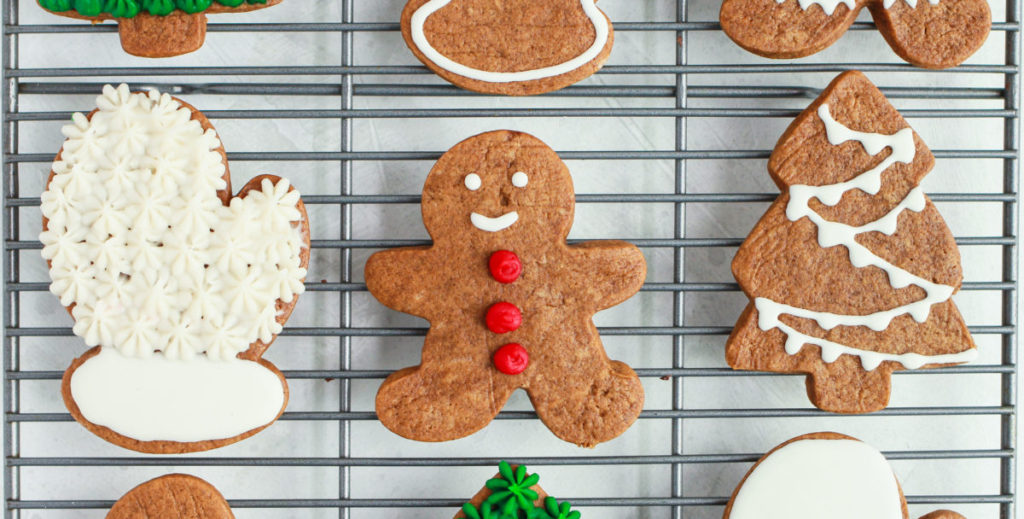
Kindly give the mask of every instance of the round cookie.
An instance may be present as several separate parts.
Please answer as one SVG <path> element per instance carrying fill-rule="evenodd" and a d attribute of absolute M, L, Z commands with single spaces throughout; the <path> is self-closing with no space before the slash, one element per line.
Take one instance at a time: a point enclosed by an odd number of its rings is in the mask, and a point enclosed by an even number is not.
<path fill-rule="evenodd" d="M 57 15 L 91 21 L 95 23 L 116 19 L 122 47 L 127 53 L 141 57 L 154 58 L 173 57 L 196 51 L 204 44 L 207 27 L 207 14 L 253 11 L 278 4 L 281 0 L 37 0 L 40 6 Z"/>
<path fill-rule="evenodd" d="M 720 23 L 726 34 L 735 42 L 746 50 L 765 57 L 783 59 L 804 57 L 821 51 L 838 40 L 855 20 L 863 7 L 868 7 L 881 34 L 901 58 L 920 68 L 943 69 L 959 65 L 980 48 L 987 38 L 991 25 L 991 12 L 986 0 L 723 0 L 720 12 Z"/>
<path fill-rule="evenodd" d="M 898 481 L 884 456 L 874 448 L 854 438 L 834 432 L 819 432 L 800 436 L 787 441 L 768 452 L 750 469 L 733 493 L 725 509 L 723 519 L 882 519 L 909 519 L 906 501 Z M 965 519 L 954 511 L 942 510 L 925 515 L 920 519 Z"/>
<path fill-rule="evenodd" d="M 196 477 L 182 474 L 171 474 L 151 480 L 134 488 L 117 501 L 108 513 L 105 519 L 235 519 L 232 511 L 227 502 L 217 489 L 207 482 Z"/>
<path fill-rule="evenodd" d="M 42 254 L 50 266 L 51 288 L 75 319 L 74 332 L 93 348 L 73 362 L 63 376 L 62 395 L 73 418 L 103 439 L 129 449 L 152 453 L 194 452 L 226 445 L 253 435 L 277 419 L 287 405 L 288 391 L 283 374 L 261 357 L 285 324 L 302 292 L 309 256 L 309 227 L 303 202 L 287 181 L 267 174 L 254 178 L 232 198 L 225 151 L 210 122 L 194 108 L 167 95 L 131 93 L 125 84 L 117 89 L 107 86 L 90 116 L 75 114 L 73 124 L 64 128 L 66 140 L 53 165 L 41 205 L 43 215 Z"/>
<path fill-rule="evenodd" d="M 406 43 L 418 59 L 444 79 L 462 88 L 483 93 L 509 95 L 532 95 L 554 91 L 583 80 L 601 68 L 610 54 L 615 39 L 611 22 L 595 5 L 596 0 L 505 0 L 497 3 L 487 0 L 409 0 L 402 13 L 401 26 Z"/>
<path fill-rule="evenodd" d="M 750 301 L 726 343 L 726 359 L 732 368 L 806 374 L 808 393 L 814 405 L 830 412 L 861 413 L 879 410 L 888 405 L 892 371 L 949 365 L 973 360 L 978 352 L 952 297 L 960 287 L 962 276 L 958 247 L 947 225 L 918 184 L 933 168 L 934 156 L 877 88 L 859 71 L 839 75 L 782 135 L 769 161 L 768 170 L 782 192 L 744 241 L 732 263 L 733 274 Z"/>
<path fill-rule="evenodd" d="M 642 253 L 633 245 L 618 241 L 593 241 L 569 246 L 565 240 L 572 223 L 575 202 L 571 175 L 557 154 L 534 136 L 510 131 L 497 131 L 475 136 L 456 145 L 437 162 L 426 179 L 422 199 L 423 219 L 434 245 L 388 250 L 371 255 L 364 270 L 368 289 L 381 303 L 393 309 L 428 319 L 431 325 L 424 342 L 421 365 L 396 372 L 385 381 L 377 394 L 376 409 L 382 424 L 403 437 L 424 441 L 446 441 L 466 436 L 488 425 L 516 389 L 525 388 L 542 422 L 560 438 L 582 446 L 592 446 L 619 436 L 635 421 L 643 406 L 643 387 L 631 368 L 607 357 L 591 316 L 623 301 L 640 289 L 647 270 Z M 487 310 L 501 301 L 515 307 L 522 316 L 514 330 L 499 334 L 487 327 Z"/>

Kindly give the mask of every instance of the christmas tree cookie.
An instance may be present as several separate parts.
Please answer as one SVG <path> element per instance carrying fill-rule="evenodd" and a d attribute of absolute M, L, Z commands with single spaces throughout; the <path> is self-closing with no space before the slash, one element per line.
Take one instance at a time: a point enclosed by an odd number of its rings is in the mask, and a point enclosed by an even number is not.
<path fill-rule="evenodd" d="M 723 519 L 908 519 L 909 515 L 905 498 L 896 477 L 884 456 L 874 448 L 854 438 L 833 432 L 822 432 L 800 436 L 778 446 L 761 458 L 750 470 L 736 489 L 726 507 Z M 965 519 L 960 514 L 947 510 L 938 510 L 920 519 Z"/>
<path fill-rule="evenodd" d="M 639 290 L 647 274 L 644 256 L 635 246 L 619 241 L 596 241 L 570 245 L 565 242 L 573 220 L 575 199 L 570 171 L 554 151 L 534 136 L 512 131 L 494 131 L 466 139 L 444 154 L 428 175 L 423 191 L 422 212 L 425 225 L 434 242 L 431 246 L 393 249 L 376 253 L 368 259 L 364 273 L 369 291 L 385 306 L 428 319 L 431 326 L 424 340 L 421 365 L 396 371 L 382 383 L 376 398 L 377 415 L 384 425 L 401 436 L 422 441 L 446 441 L 470 435 L 489 424 L 515 390 L 525 389 L 542 422 L 561 439 L 587 447 L 616 438 L 631 426 L 643 409 L 643 388 L 636 373 L 623 362 L 609 360 L 592 319 L 596 312 L 623 302 Z"/>
<path fill-rule="evenodd" d="M 41 7 L 58 15 L 97 22 L 117 20 L 122 47 L 130 54 L 142 57 L 157 58 L 177 56 L 198 50 L 204 44 L 207 25 L 206 14 L 214 14 L 252 11 L 278 4 L 283 0 L 37 0 Z"/>
<path fill-rule="evenodd" d="M 232 511 L 224 497 L 208 482 L 192 476 L 180 474 L 172 474 L 148 481 L 131 490 L 114 504 L 105 519 L 235 519 Z"/>
<path fill-rule="evenodd" d="M 732 265 L 734 275 L 750 300 L 727 342 L 727 361 L 732 368 L 807 374 L 807 392 L 816 407 L 837 413 L 862 413 L 883 409 L 889 401 L 891 373 L 895 370 L 945 366 L 974 360 L 976 348 L 952 297 L 960 287 L 962 276 L 959 253 L 951 232 L 919 184 L 934 166 L 934 156 L 877 88 L 860 72 L 847 72 L 835 79 L 814 103 L 793 122 L 780 139 L 769 161 L 769 173 L 782 191 L 739 249 Z"/>
<path fill-rule="evenodd" d="M 504 461 L 500 461 L 498 474 L 486 482 L 485 486 L 456 514 L 454 519 L 580 519 L 581 513 L 572 509 L 571 503 L 561 502 L 546 494 L 539 484 L 539 474 L 528 474 L 525 466 L 514 466 Z"/>
<path fill-rule="evenodd" d="M 73 361 L 63 376 L 61 391 L 70 415 L 96 435 L 119 446 L 147 453 L 181 453 L 212 449 L 244 439 L 267 427 L 282 414 L 289 396 L 284 374 L 261 357 L 282 329 L 303 290 L 310 251 L 308 218 L 298 192 L 286 180 L 266 174 L 252 179 L 233 198 L 226 152 L 210 121 L 194 108 L 164 93 L 132 93 L 125 84 L 117 88 L 107 85 L 90 115 L 75 114 L 41 197 L 43 220 L 42 255 L 49 265 L 50 288 L 74 319 L 73 331 L 90 349 Z"/>
<path fill-rule="evenodd" d="M 611 21 L 597 7 L 593 0 L 450 0 L 409 0 L 402 14 L 401 27 L 406 42 L 417 58 L 445 80 L 466 89 L 484 93 L 510 95 L 531 95 L 554 91 L 587 78 L 601 68 L 610 55 L 614 38 Z"/>

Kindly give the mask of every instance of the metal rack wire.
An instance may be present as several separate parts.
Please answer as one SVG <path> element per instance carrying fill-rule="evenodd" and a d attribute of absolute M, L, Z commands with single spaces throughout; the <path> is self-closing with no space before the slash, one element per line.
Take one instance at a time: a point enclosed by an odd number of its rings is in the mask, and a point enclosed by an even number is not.
<path fill-rule="evenodd" d="M 398 31 L 397 23 L 358 22 L 353 0 L 341 0 L 341 19 L 331 22 L 210 24 L 210 32 L 278 33 L 283 32 L 339 34 L 341 62 L 331 65 L 247 66 L 216 68 L 182 66 L 22 68 L 18 48 L 24 37 L 116 31 L 113 25 L 19 23 L 19 0 L 3 0 L 3 21 L 4 323 L 3 362 L 4 398 L 5 518 L 30 517 L 29 511 L 106 509 L 110 500 L 63 498 L 33 499 L 22 497 L 29 468 L 134 467 L 336 467 L 338 486 L 336 498 L 230 499 L 236 509 L 278 508 L 283 516 L 297 516 L 300 509 L 330 509 L 346 519 L 359 509 L 457 507 L 464 498 L 364 497 L 353 492 L 352 471 L 359 468 L 486 466 L 497 462 L 491 457 L 364 457 L 353 443 L 353 425 L 375 419 L 374 413 L 352 407 L 356 381 L 380 382 L 391 369 L 353 369 L 353 339 L 420 336 L 423 327 L 358 327 L 353 320 L 354 297 L 366 291 L 355 275 L 355 255 L 363 250 L 425 243 L 422 239 L 356 238 L 354 207 L 419 203 L 419 194 L 365 194 L 354 188 L 353 164 L 366 161 L 434 161 L 441 151 L 367 150 L 355 147 L 352 124 L 361 120 L 444 118 L 671 118 L 676 129 L 672 149 L 558 150 L 565 160 L 671 161 L 674 166 L 674 190 L 648 193 L 580 193 L 579 204 L 671 204 L 675 222 L 668 237 L 628 238 L 646 251 L 669 250 L 673 262 L 670 279 L 648 281 L 642 291 L 671 295 L 671 317 L 664 326 L 601 326 L 603 336 L 668 338 L 672 362 L 636 370 L 645 379 L 665 378 L 672 383 L 669 406 L 645 409 L 640 421 L 666 422 L 666 453 L 618 456 L 529 456 L 514 461 L 538 466 L 646 466 L 669 469 L 671 483 L 665 495 L 591 497 L 572 500 L 581 507 L 618 507 L 629 517 L 690 516 L 693 509 L 722 507 L 727 495 L 694 495 L 686 489 L 686 468 L 697 465 L 750 464 L 761 453 L 691 452 L 685 448 L 684 424 L 699 420 L 816 418 L 823 414 L 810 408 L 706 408 L 690 406 L 684 396 L 687 381 L 706 379 L 754 379 L 781 375 L 734 372 L 723 367 L 687 366 L 685 353 L 689 337 L 725 337 L 730 327 L 689 323 L 685 308 L 689 299 L 737 292 L 736 283 L 689 278 L 683 265 L 691 250 L 738 247 L 743 236 L 691 236 L 684 224 L 686 210 L 694 204 L 764 203 L 775 199 L 777 193 L 687 192 L 688 166 L 698 161 L 764 160 L 768 149 L 691 149 L 686 136 L 688 123 L 695 118 L 792 118 L 820 90 L 793 82 L 794 73 L 833 73 L 853 69 L 878 73 L 963 74 L 1002 78 L 1001 85 L 984 88 L 904 86 L 882 87 L 890 99 L 937 101 L 926 108 L 902 109 L 906 117 L 939 119 L 994 118 L 1002 121 L 1002 149 L 935 149 L 938 159 L 987 159 L 1001 162 L 1002 190 L 990 192 L 948 192 L 931 194 L 935 202 L 1000 205 L 1001 219 L 987 235 L 956 236 L 959 245 L 997 248 L 1001 261 L 999 279 L 965 282 L 964 291 L 997 295 L 1002 312 L 997 324 L 971 325 L 972 333 L 1002 347 L 996 362 L 930 371 L 947 376 L 983 375 L 999 378 L 1000 401 L 977 405 L 936 405 L 890 408 L 871 417 L 996 417 L 1000 434 L 997 448 L 886 451 L 891 460 L 986 460 L 996 463 L 998 492 L 965 495 L 946 493 L 907 496 L 910 504 L 989 504 L 992 517 L 1015 518 L 1018 246 L 1019 172 L 1020 1 L 1007 0 L 1005 21 L 994 23 L 993 33 L 1005 37 L 1004 62 L 966 65 L 944 72 L 925 72 L 897 63 L 688 63 L 688 46 L 694 34 L 719 30 L 715 22 L 689 21 L 687 0 L 675 0 L 675 20 L 616 22 L 617 32 L 657 32 L 678 40 L 674 63 L 647 65 L 609 65 L 599 74 L 603 78 L 661 78 L 648 83 L 596 84 L 586 82 L 550 96 L 565 100 L 602 98 L 663 100 L 664 105 L 608 108 L 594 106 L 489 108 L 366 108 L 357 101 L 374 96 L 471 98 L 472 94 L 435 82 L 424 67 L 358 64 L 354 39 L 357 34 Z M 38 261 L 36 236 L 24 234 L 23 219 L 39 205 L 38 192 L 22 192 L 24 167 L 50 162 L 53 154 L 21 152 L 20 135 L 31 125 L 68 119 L 69 112 L 20 110 L 22 97 L 95 93 L 106 78 L 159 87 L 176 95 L 297 95 L 339 99 L 338 108 L 299 110 L 203 110 L 212 119 L 327 119 L 341 124 L 340 148 L 335 151 L 263 151 L 228 153 L 231 161 L 330 162 L 341 166 L 336 194 L 305 193 L 305 203 L 332 209 L 340 222 L 337 236 L 313 240 L 314 254 L 338 253 L 340 270 L 324 282 L 308 282 L 308 291 L 338 294 L 338 326 L 286 328 L 282 336 L 337 340 L 338 369 L 284 370 L 290 381 L 333 379 L 340 381 L 336 411 L 286 411 L 282 421 L 337 423 L 337 450 L 310 457 L 83 457 L 23 455 L 24 425 L 70 422 L 68 413 L 24 411 L 22 405 L 27 382 L 59 380 L 62 371 L 22 368 L 21 355 L 26 339 L 70 337 L 69 327 L 22 325 L 32 309 L 22 298 L 48 289 L 46 283 L 23 279 L 23 262 Z M 705 84 L 692 78 L 734 78 L 748 73 L 770 76 L 770 87 Z M 790 107 L 747 107 L 715 102 L 726 100 L 793 101 Z M 945 109 L 943 100 L 977 100 L 995 103 L 983 108 Z M 534 412 L 502 411 L 500 420 L 535 420 Z M 871 23 L 858 22 L 853 31 L 874 30 Z M 235 82 L 206 81 L 226 76 L 242 78 Z M 410 75 L 416 82 L 393 81 Z"/>

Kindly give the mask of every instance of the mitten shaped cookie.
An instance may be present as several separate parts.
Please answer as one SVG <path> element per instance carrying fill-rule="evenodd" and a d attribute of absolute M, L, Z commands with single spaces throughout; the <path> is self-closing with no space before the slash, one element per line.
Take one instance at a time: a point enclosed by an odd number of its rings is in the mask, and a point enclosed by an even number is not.
<path fill-rule="evenodd" d="M 409 0 L 402 14 L 401 27 L 406 42 L 417 58 L 445 80 L 466 89 L 484 93 L 510 95 L 533 95 L 557 90 L 587 78 L 601 68 L 610 54 L 614 40 L 611 21 L 595 6 L 596 0 L 503 0 L 499 2 L 488 0 Z"/>
<path fill-rule="evenodd" d="M 959 251 L 949 228 L 919 185 L 935 164 L 929 149 L 876 87 L 859 71 L 840 75 L 785 131 L 771 156 L 767 169 L 782 191 L 740 248 L 732 264 L 733 275 L 751 300 L 727 342 L 727 361 L 732 368 L 807 374 L 807 389 L 813 404 L 822 409 L 842 413 L 862 413 L 882 409 L 888 404 L 892 371 L 949 365 L 974 360 L 977 351 L 965 324 L 951 298 L 962 282 Z"/>
<path fill-rule="evenodd" d="M 229 444 L 255 434 L 280 417 L 289 395 L 283 374 L 261 357 L 289 317 L 301 292 L 309 258 L 309 228 L 303 203 L 288 181 L 267 174 L 253 179 L 232 199 L 226 153 L 210 122 L 196 109 L 168 95 L 133 93 L 124 85 L 116 89 L 107 85 L 89 117 L 78 113 L 63 131 L 67 138 L 54 163 L 41 204 L 43 216 L 42 254 L 50 266 L 51 290 L 74 317 L 73 331 L 92 348 L 73 362 L 63 376 L 62 396 L 73 417 L 96 435 L 125 448 L 152 453 L 196 452 Z"/>
<path fill-rule="evenodd" d="M 874 448 L 854 438 L 833 432 L 822 432 L 799 436 L 780 445 L 761 458 L 751 469 L 734 492 L 725 510 L 724 519 L 909 519 L 907 504 L 897 479 L 884 456 Z M 965 519 L 960 515 L 946 509 L 927 514 L 920 519 Z"/>
<path fill-rule="evenodd" d="M 868 7 L 880 32 L 892 48 L 901 58 L 918 67 L 940 69 L 956 66 L 964 61 L 980 48 L 987 38 L 991 25 L 991 13 L 986 0 L 724 0 L 720 12 L 720 22 L 727 35 L 746 50 L 769 58 L 799 58 L 819 52 L 834 43 L 847 31 L 863 7 Z"/>
<path fill-rule="evenodd" d="M 117 501 L 106 516 L 106 519 L 235 519 L 232 511 L 224 497 L 208 482 L 192 476 L 180 474 L 172 474 L 154 479 L 140 485 L 130 491 Z"/>
<path fill-rule="evenodd" d="M 622 302 L 639 290 L 647 273 L 643 255 L 635 246 L 619 241 L 590 242 L 569 246 L 565 240 L 573 221 L 574 193 L 570 172 L 554 151 L 533 136 L 511 131 L 495 131 L 464 140 L 442 156 L 425 180 L 421 213 L 434 245 L 383 251 L 370 256 L 365 269 L 367 288 L 385 306 L 427 319 L 431 324 L 424 343 L 421 365 L 396 372 L 381 385 L 375 404 L 381 423 L 403 437 L 424 441 L 443 441 L 464 437 L 488 425 L 515 389 L 525 388 L 541 420 L 561 439 L 588 447 L 617 437 L 635 421 L 643 405 L 643 389 L 635 372 L 623 363 L 609 360 L 591 318 L 596 312 Z"/>
<path fill-rule="evenodd" d="M 62 16 L 91 21 L 95 23 L 111 20 L 117 20 L 122 48 L 128 53 L 139 57 L 156 58 L 177 56 L 198 50 L 204 44 L 207 27 L 207 14 L 252 11 L 278 4 L 283 0 L 37 0 L 42 8 Z"/>
<path fill-rule="evenodd" d="M 560 502 L 547 494 L 539 485 L 540 476 L 536 474 L 528 474 L 526 466 L 516 466 L 501 460 L 498 474 L 486 482 L 485 486 L 455 515 L 455 519 L 580 519 L 581 513 L 573 510 L 570 502 Z"/>

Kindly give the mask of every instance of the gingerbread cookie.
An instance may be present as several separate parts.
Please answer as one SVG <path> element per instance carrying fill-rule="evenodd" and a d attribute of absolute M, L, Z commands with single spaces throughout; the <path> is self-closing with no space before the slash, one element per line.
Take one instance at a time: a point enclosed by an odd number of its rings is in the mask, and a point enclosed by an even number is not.
<path fill-rule="evenodd" d="M 206 15 L 233 12 L 247 12 L 278 4 L 283 0 L 37 0 L 40 6 L 54 14 L 98 23 L 109 20 L 117 20 L 122 47 L 127 53 L 137 56 L 151 58 L 171 57 L 185 54 L 198 50 L 205 41 L 207 22 Z"/>
<path fill-rule="evenodd" d="M 610 54 L 614 39 L 611 21 L 595 5 L 596 0 L 504 0 L 500 2 L 485 0 L 409 0 L 403 11 L 401 22 L 402 32 L 407 44 L 419 60 L 444 79 L 462 88 L 484 93 L 510 95 L 533 95 L 557 90 L 587 78 L 601 68 Z"/>
<path fill-rule="evenodd" d="M 754 465 L 733 493 L 722 519 L 907 519 L 909 515 L 906 502 L 898 481 L 884 456 L 874 448 L 854 438 L 833 432 L 820 432 L 801 436 L 790 440 L 773 449 Z M 958 513 L 942 510 L 926 515 L 920 519 L 964 519 Z"/>
<path fill-rule="evenodd" d="M 422 198 L 423 219 L 434 245 L 381 251 L 369 258 L 364 272 L 369 291 L 385 306 L 428 319 L 431 325 L 423 346 L 421 365 L 396 372 L 382 384 L 375 405 L 382 424 L 403 437 L 424 441 L 443 441 L 464 437 L 488 425 L 515 389 L 526 389 L 541 420 L 561 439 L 588 447 L 617 437 L 635 421 L 643 405 L 643 390 L 637 375 L 623 363 L 609 360 L 591 318 L 596 312 L 622 302 L 639 290 L 647 273 L 643 254 L 634 246 L 620 241 L 598 241 L 569 246 L 565 240 L 573 220 L 574 194 L 570 172 L 554 151 L 533 136 L 511 131 L 495 131 L 464 140 L 442 156 L 427 177 Z"/>
<path fill-rule="evenodd" d="M 931 152 L 882 94 L 861 72 L 848 72 L 839 76 L 784 132 L 769 160 L 768 170 L 782 192 L 739 249 L 731 269 L 750 302 L 727 342 L 727 361 L 732 368 L 807 374 L 808 394 L 816 407 L 838 413 L 862 413 L 883 409 L 889 401 L 891 373 L 895 370 L 951 365 L 975 359 L 977 351 L 964 322 L 951 298 L 962 282 L 959 252 L 949 228 L 919 185 L 935 164 Z"/>
<path fill-rule="evenodd" d="M 729 37 L 746 50 L 770 58 L 798 58 L 819 52 L 832 44 L 841 37 L 855 20 L 863 7 L 868 7 L 880 32 L 892 48 L 901 58 L 918 67 L 940 69 L 959 65 L 980 48 L 987 38 L 991 25 L 991 13 L 986 0 L 724 0 L 720 12 L 721 26 Z"/>
<path fill-rule="evenodd" d="M 126 85 L 105 88 L 90 116 L 77 114 L 63 132 L 67 138 L 54 163 L 41 204 L 43 216 L 42 254 L 50 266 L 51 290 L 76 320 L 72 331 L 93 348 L 74 361 L 63 376 L 62 397 L 73 417 L 95 434 L 122 447 L 149 453 L 191 452 L 215 448 L 251 436 L 280 417 L 289 396 L 283 374 L 261 357 L 282 328 L 302 291 L 309 258 L 309 227 L 303 203 L 288 181 L 267 174 L 253 179 L 232 199 L 226 153 L 211 123 L 196 109 L 167 95 L 132 93 Z"/>
<path fill-rule="evenodd" d="M 204 480 L 192 476 L 180 474 L 172 474 L 154 479 L 140 485 L 130 491 L 117 501 L 106 516 L 106 519 L 235 519 L 230 507 L 216 488 Z"/>
<path fill-rule="evenodd" d="M 454 519 L 533 519 L 580 519 L 581 513 L 573 510 L 570 502 L 560 502 L 548 495 L 539 485 L 539 474 L 528 474 L 526 466 L 514 466 L 504 461 L 500 461 L 498 474 L 486 482 L 485 486 L 456 514 Z"/>

